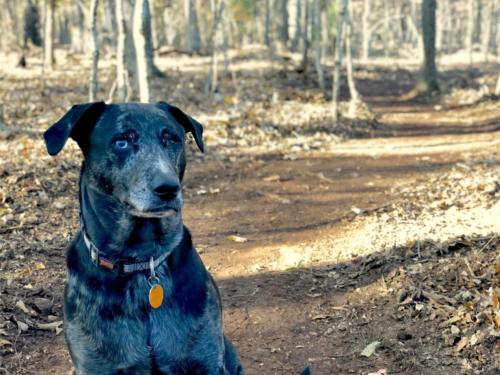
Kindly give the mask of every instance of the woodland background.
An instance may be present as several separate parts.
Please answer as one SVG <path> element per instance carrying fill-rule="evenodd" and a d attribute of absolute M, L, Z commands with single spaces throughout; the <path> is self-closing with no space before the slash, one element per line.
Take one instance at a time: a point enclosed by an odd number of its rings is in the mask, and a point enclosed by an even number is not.
<path fill-rule="evenodd" d="M 74 104 L 97 100 L 153 102 L 163 100 L 175 104 L 204 124 L 207 153 L 200 155 L 188 140 L 189 161 L 184 190 L 186 204 L 183 215 L 205 264 L 217 280 L 223 298 L 225 330 L 236 345 L 248 374 L 297 374 L 308 364 L 315 374 L 496 374 L 500 365 L 500 201 L 500 2 L 491 0 L 105 0 L 0 0 L 0 329 L 0 374 L 69 374 L 72 368 L 62 334 L 62 298 L 65 275 L 64 247 L 78 227 L 77 181 L 82 157 L 73 143 L 54 159 L 46 154 L 41 134 Z"/>

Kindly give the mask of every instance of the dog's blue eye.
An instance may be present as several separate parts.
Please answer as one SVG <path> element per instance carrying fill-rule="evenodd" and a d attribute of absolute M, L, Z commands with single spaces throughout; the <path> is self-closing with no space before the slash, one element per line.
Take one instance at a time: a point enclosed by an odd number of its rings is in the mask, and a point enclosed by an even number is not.
<path fill-rule="evenodd" d="M 126 140 L 121 139 L 116 141 L 115 140 L 114 144 L 117 149 L 123 150 L 127 148 L 129 144 L 130 143 Z"/>

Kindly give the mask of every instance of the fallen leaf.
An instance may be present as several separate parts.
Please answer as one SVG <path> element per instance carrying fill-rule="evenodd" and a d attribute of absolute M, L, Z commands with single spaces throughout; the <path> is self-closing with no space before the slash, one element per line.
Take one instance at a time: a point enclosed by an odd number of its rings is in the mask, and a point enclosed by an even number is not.
<path fill-rule="evenodd" d="M 451 328 L 451 333 L 454 335 L 458 335 L 460 334 L 460 330 L 456 325 L 452 325 Z"/>
<path fill-rule="evenodd" d="M 456 351 L 459 352 L 466 347 L 469 342 L 469 341 L 468 337 L 465 336 L 458 342 L 455 348 Z"/>
<path fill-rule="evenodd" d="M 56 332 L 59 327 L 63 325 L 63 320 L 58 320 L 60 321 L 56 321 L 49 323 L 43 323 L 33 322 L 29 321 L 29 325 L 33 328 L 41 330 L 51 331 L 52 330 L 56 330 Z"/>
<path fill-rule="evenodd" d="M 311 319 L 314 320 L 321 320 L 329 318 L 330 316 L 322 314 L 318 314 L 318 315 L 312 317 Z"/>
<path fill-rule="evenodd" d="M 380 346 L 381 342 L 379 341 L 374 341 L 365 347 L 361 353 L 361 355 L 367 357 L 367 358 L 374 354 L 377 348 Z"/>
<path fill-rule="evenodd" d="M 381 369 L 376 372 L 368 373 L 368 375 L 387 375 L 387 370 L 385 369 Z"/>
<path fill-rule="evenodd" d="M 0 339 L 0 347 L 7 346 L 7 345 L 11 345 L 13 344 L 9 341 L 5 339 Z"/>
<path fill-rule="evenodd" d="M 26 332 L 29 328 L 28 324 L 25 323 L 20 321 L 16 321 L 16 323 L 21 332 Z"/>
<path fill-rule="evenodd" d="M 289 199 L 285 198 L 283 198 L 277 194 L 271 193 L 266 193 L 263 195 L 271 200 L 276 201 L 283 204 L 290 204 L 291 202 Z"/>
<path fill-rule="evenodd" d="M 36 262 L 35 265 L 35 269 L 38 270 L 42 270 L 46 268 L 45 264 L 42 262 Z"/>
<path fill-rule="evenodd" d="M 239 243 L 243 243 L 248 241 L 248 239 L 244 237 L 242 237 L 235 235 L 231 235 L 227 237 L 228 240 Z"/>
<path fill-rule="evenodd" d="M 262 178 L 263 181 L 268 182 L 275 182 L 280 181 L 280 176 L 276 174 L 274 175 L 272 175 Z"/>
<path fill-rule="evenodd" d="M 365 211 L 355 206 L 352 206 L 351 209 L 351 211 L 357 215 L 362 215 L 366 212 Z"/>
<path fill-rule="evenodd" d="M 443 305 L 446 304 L 454 305 L 458 302 L 454 299 L 446 296 L 433 292 L 422 290 L 422 295 L 430 301 L 435 304 Z"/>
<path fill-rule="evenodd" d="M 30 311 L 26 306 L 22 300 L 18 300 L 15 305 L 21 310 L 27 314 L 30 314 Z"/>

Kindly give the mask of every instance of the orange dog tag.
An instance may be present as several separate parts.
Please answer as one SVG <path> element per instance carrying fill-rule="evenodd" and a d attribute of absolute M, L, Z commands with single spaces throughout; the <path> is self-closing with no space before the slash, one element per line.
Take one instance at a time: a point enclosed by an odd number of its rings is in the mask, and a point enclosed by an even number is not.
<path fill-rule="evenodd" d="M 149 300 L 151 307 L 155 309 L 159 308 L 162 304 L 164 296 L 163 287 L 159 284 L 155 284 L 157 285 L 152 286 L 149 292 Z"/>

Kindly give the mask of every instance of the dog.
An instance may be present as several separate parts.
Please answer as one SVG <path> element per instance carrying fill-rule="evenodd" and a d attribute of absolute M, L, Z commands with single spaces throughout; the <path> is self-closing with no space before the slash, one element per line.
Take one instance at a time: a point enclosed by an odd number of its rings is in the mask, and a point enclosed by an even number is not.
<path fill-rule="evenodd" d="M 182 221 L 183 198 L 181 189 L 186 163 L 184 144 L 186 133 L 191 133 L 199 149 L 204 152 L 202 125 L 175 106 L 162 102 L 151 104 L 129 103 L 115 104 L 95 103 L 74 105 L 64 116 L 43 134 L 49 155 L 58 155 L 70 137 L 79 145 L 84 157 L 79 182 L 80 228 L 67 247 L 67 277 L 64 295 L 64 332 L 73 364 L 77 375 L 140 375 L 144 374 L 195 375 L 243 375 L 243 369 L 234 346 L 223 334 L 221 299 L 215 282 L 204 266 L 192 243 L 190 233 Z"/>

